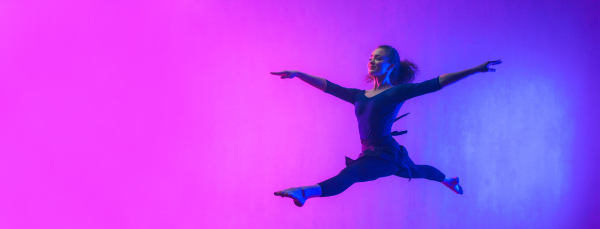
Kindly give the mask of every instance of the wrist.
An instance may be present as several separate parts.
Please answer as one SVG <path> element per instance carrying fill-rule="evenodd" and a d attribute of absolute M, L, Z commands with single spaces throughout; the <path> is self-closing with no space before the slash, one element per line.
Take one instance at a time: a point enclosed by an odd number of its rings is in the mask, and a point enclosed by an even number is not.
<path fill-rule="evenodd" d="M 484 71 L 484 70 L 481 66 L 477 66 L 469 70 L 473 73 L 485 72 Z"/>
<path fill-rule="evenodd" d="M 301 79 L 311 78 L 309 77 L 311 76 L 307 74 L 302 72 L 297 72 L 296 78 L 297 77 Z"/>

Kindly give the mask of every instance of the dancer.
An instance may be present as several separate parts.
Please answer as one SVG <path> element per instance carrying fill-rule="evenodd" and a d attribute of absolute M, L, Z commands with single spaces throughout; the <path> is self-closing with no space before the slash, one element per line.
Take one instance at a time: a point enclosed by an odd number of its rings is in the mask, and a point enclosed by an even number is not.
<path fill-rule="evenodd" d="M 417 165 L 411 160 L 405 147 L 398 144 L 392 136 L 402 134 L 397 132 L 391 133 L 391 127 L 401 107 L 405 101 L 414 97 L 437 91 L 467 76 L 480 72 L 494 72 L 490 65 L 500 64 L 502 60 L 488 61 L 473 68 L 458 72 L 441 75 L 435 78 L 419 83 L 412 83 L 418 69 L 415 64 L 407 60 L 401 61 L 397 50 L 390 46 L 384 45 L 378 47 L 372 52 L 368 66 L 367 80 L 372 81 L 374 85 L 371 90 L 363 90 L 342 87 L 325 79 L 296 71 L 271 72 L 271 74 L 281 76 L 281 79 L 297 78 L 327 93 L 353 104 L 358 122 L 360 138 L 362 146 L 362 152 L 356 160 L 346 157 L 346 167 L 336 176 L 311 186 L 298 187 L 281 190 L 273 193 L 277 196 L 292 198 L 297 206 L 302 207 L 308 198 L 333 196 L 339 194 L 357 182 L 373 181 L 379 178 L 394 175 L 405 178 L 422 178 L 440 182 L 458 194 L 463 194 L 463 190 L 459 183 L 459 177 L 448 178 L 437 169 L 428 165 Z"/>

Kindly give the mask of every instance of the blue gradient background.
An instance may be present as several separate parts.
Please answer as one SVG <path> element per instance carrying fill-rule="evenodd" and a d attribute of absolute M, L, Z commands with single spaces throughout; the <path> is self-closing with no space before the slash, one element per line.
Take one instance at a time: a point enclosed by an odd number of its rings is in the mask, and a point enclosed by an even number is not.
<path fill-rule="evenodd" d="M 599 90 L 597 73 L 600 7 L 599 1 L 293 1 L 174 1 L 103 2 L 97 1 L 46 4 L 24 1 L 4 1 L 1 7 L 0 95 L 0 227 L 6 228 L 600 228 L 598 188 Z M 409 130 L 398 139 L 416 163 L 433 165 L 449 176 L 459 176 L 466 194 L 458 196 L 437 182 L 388 177 L 354 185 L 338 196 L 310 199 L 302 209 L 294 206 L 291 200 L 273 196 L 272 192 L 289 187 L 311 185 L 336 175 L 344 166 L 344 155 L 355 159 L 361 150 L 353 106 L 295 79 L 282 80 L 267 73 L 282 70 L 299 70 L 348 87 L 368 89 L 372 86 L 363 81 L 370 52 L 383 43 L 397 48 L 402 58 L 412 60 L 422 69 L 415 82 L 470 68 L 489 60 L 503 59 L 496 72 L 473 75 L 434 93 L 408 100 L 399 113 L 412 113 L 395 124 L 393 130 Z"/>

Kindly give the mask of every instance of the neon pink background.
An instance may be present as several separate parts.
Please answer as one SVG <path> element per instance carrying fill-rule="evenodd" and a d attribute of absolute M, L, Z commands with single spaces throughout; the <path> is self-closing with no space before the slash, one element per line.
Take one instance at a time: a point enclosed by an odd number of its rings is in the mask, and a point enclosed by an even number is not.
<path fill-rule="evenodd" d="M 600 7 L 598 1 L 332 1 L 174 1 L 51 1 L 0 1 L 0 228 L 589 228 L 600 227 L 598 145 L 599 134 L 598 79 Z M 344 155 L 355 159 L 361 151 L 353 106 L 295 79 L 281 80 L 268 71 L 299 70 L 328 79 L 343 86 L 370 89 L 363 81 L 370 52 L 382 43 L 396 47 L 404 59 L 413 60 L 422 70 L 415 82 L 476 66 L 488 60 L 503 59 L 496 73 L 476 74 L 437 92 L 407 101 L 400 113 L 412 113 L 395 124 L 393 130 L 408 130 L 408 134 L 397 138 L 416 163 L 434 165 L 449 176 L 459 176 L 466 195 L 458 196 L 437 182 L 389 177 L 354 185 L 338 196 L 310 199 L 302 209 L 294 206 L 291 200 L 273 196 L 274 190 L 314 184 L 337 174 L 344 166 Z"/>

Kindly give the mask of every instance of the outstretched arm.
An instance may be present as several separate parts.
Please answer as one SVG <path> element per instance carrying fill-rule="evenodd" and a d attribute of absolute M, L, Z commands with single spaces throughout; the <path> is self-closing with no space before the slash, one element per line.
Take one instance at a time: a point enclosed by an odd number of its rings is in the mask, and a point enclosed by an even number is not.
<path fill-rule="evenodd" d="M 347 88 L 340 86 L 325 79 L 318 77 L 309 75 L 301 72 L 295 71 L 283 71 L 281 72 L 271 72 L 271 74 L 281 76 L 281 79 L 291 78 L 298 77 L 303 81 L 327 93 L 335 96 L 343 100 L 353 104 L 355 103 L 355 99 L 360 90 L 353 88 Z"/>
<path fill-rule="evenodd" d="M 495 61 L 488 61 L 476 67 L 461 71 L 458 72 L 441 75 L 439 78 L 439 82 L 442 88 L 455 82 L 470 75 L 480 72 L 495 72 L 495 69 L 487 67 L 490 65 L 494 65 L 502 63 L 501 59 Z"/>
<path fill-rule="evenodd" d="M 281 76 L 281 79 L 298 77 L 298 78 L 307 83 L 325 92 L 327 84 L 325 79 L 297 71 L 283 71 L 281 72 L 269 72 L 272 74 Z"/>

